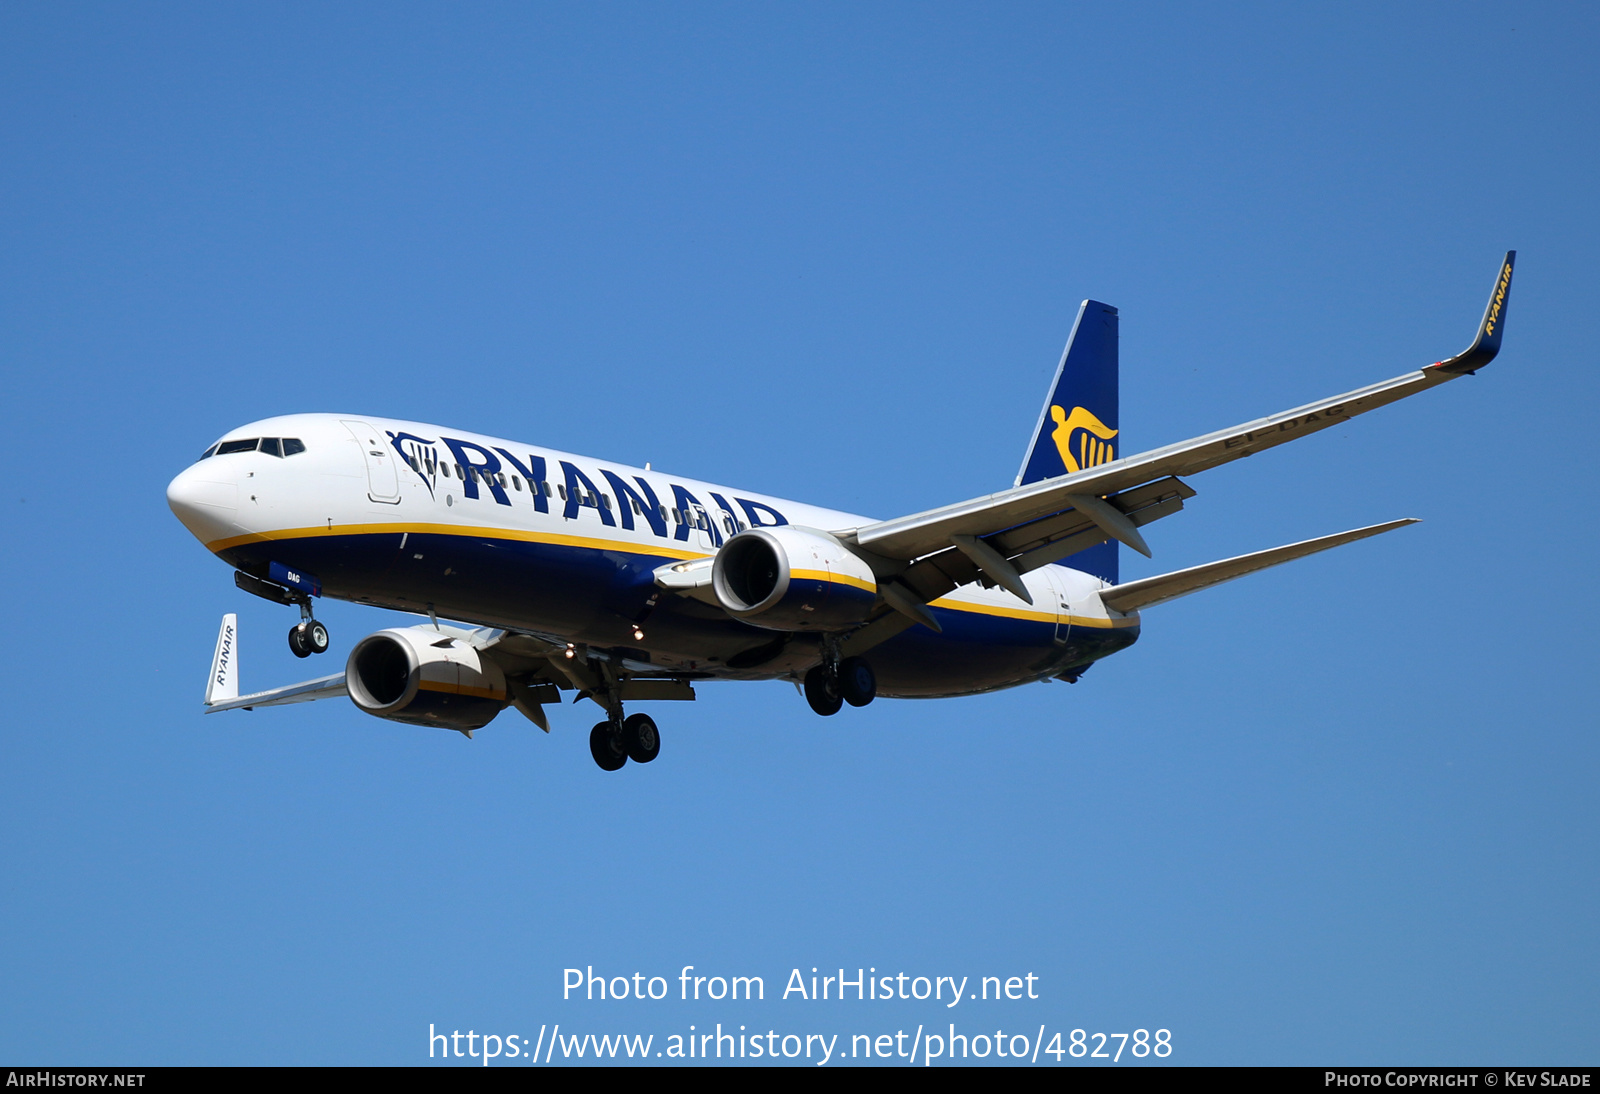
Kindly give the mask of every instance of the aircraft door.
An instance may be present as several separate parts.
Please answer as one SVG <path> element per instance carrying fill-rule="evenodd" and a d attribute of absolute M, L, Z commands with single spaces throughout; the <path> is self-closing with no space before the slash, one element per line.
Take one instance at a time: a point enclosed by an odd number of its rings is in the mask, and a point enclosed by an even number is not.
<path fill-rule="evenodd" d="M 695 542 L 703 549 L 709 552 L 715 551 L 718 545 L 717 538 L 712 530 L 712 518 L 702 506 L 697 503 L 690 506 L 690 515 L 695 528 Z"/>
<path fill-rule="evenodd" d="M 1070 601 L 1065 584 L 1058 579 L 1058 575 L 1050 568 L 1046 567 L 1043 572 L 1049 583 L 1052 607 L 1056 617 L 1054 643 L 1058 646 L 1064 646 L 1068 641 L 1071 628 L 1070 623 Z"/>
<path fill-rule="evenodd" d="M 346 420 L 342 422 L 361 448 L 368 476 L 370 500 L 385 504 L 399 504 L 400 494 L 396 458 L 389 448 L 382 433 L 366 423 L 358 420 Z"/>

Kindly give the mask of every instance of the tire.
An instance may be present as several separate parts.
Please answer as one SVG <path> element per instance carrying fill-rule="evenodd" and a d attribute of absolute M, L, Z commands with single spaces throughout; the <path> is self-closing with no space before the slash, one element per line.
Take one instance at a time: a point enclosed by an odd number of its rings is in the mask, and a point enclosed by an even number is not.
<path fill-rule="evenodd" d="M 874 671 L 866 661 L 858 657 L 851 657 L 843 660 L 839 667 L 839 682 L 838 689 L 844 701 L 855 707 L 864 707 L 872 702 L 876 694 L 876 683 Z"/>
<path fill-rule="evenodd" d="M 326 652 L 329 647 L 329 635 L 325 626 L 320 622 L 313 619 L 303 624 L 303 643 L 311 654 L 320 654 Z"/>
<path fill-rule="evenodd" d="M 310 656 L 311 651 L 304 643 L 304 637 L 300 625 L 295 625 L 288 633 L 288 639 L 289 647 L 296 657 L 303 658 Z"/>
<path fill-rule="evenodd" d="M 601 722 L 594 726 L 590 735 L 590 743 L 591 755 L 598 766 L 604 771 L 616 771 L 623 767 L 628 759 L 627 752 L 623 749 L 620 735 L 613 732 L 610 722 Z"/>
<path fill-rule="evenodd" d="M 808 703 L 817 715 L 830 716 L 837 713 L 843 705 L 843 698 L 835 691 L 820 665 L 810 670 L 806 675 L 804 682 L 804 692 Z"/>
<path fill-rule="evenodd" d="M 647 715 L 642 713 L 629 716 L 625 721 L 623 727 L 623 739 L 626 749 L 627 757 L 637 763 L 649 763 L 659 755 L 660 747 L 660 737 L 655 722 Z"/>

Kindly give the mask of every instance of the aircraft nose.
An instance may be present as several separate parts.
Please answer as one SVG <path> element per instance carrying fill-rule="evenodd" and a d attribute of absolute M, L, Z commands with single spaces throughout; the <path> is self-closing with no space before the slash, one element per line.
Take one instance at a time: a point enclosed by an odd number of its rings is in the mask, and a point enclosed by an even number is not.
<path fill-rule="evenodd" d="M 225 462 L 211 460 L 198 463 L 187 468 L 172 480 L 167 489 L 168 506 L 189 531 L 205 544 L 237 534 L 238 482 Z"/>

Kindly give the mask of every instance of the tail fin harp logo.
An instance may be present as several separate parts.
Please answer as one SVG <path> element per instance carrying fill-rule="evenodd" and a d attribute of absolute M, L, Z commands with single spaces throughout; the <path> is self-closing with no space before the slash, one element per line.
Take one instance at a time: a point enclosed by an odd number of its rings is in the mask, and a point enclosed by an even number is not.
<path fill-rule="evenodd" d="M 1069 416 L 1060 406 L 1052 405 L 1049 412 L 1056 425 L 1052 438 L 1068 473 L 1075 473 L 1085 468 L 1108 463 L 1115 459 L 1114 447 L 1109 441 L 1120 432 L 1107 426 L 1088 410 L 1080 406 L 1074 408 Z"/>

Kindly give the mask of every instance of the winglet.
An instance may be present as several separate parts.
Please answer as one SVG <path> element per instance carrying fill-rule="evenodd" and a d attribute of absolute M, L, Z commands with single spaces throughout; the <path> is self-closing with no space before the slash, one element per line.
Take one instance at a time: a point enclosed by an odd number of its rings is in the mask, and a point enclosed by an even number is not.
<path fill-rule="evenodd" d="M 235 699 L 239 696 L 238 653 L 238 639 L 236 615 L 230 613 L 223 616 L 205 695 L 204 703 L 208 707 Z"/>
<path fill-rule="evenodd" d="M 1474 342 L 1465 350 L 1451 358 L 1430 366 L 1435 370 L 1454 375 L 1473 372 L 1491 362 L 1500 350 L 1516 253 L 1514 250 L 1506 253 Z"/>

